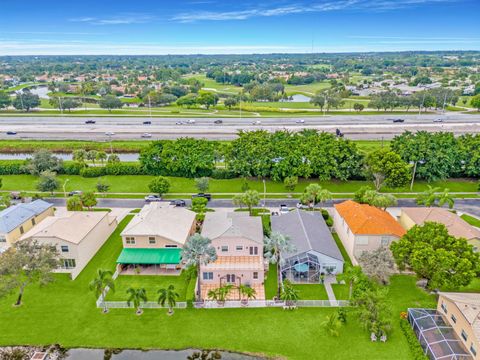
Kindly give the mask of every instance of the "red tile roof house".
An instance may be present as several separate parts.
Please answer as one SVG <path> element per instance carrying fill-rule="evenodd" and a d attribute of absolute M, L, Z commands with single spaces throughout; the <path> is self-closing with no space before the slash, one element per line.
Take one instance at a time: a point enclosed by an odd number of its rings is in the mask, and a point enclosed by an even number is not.
<path fill-rule="evenodd" d="M 248 285 L 256 290 L 256 299 L 261 300 L 265 299 L 264 284 L 265 261 L 263 255 L 263 229 L 260 217 L 251 217 L 245 212 L 223 212 L 210 212 L 206 215 L 202 230 L 201 235 L 210 239 L 217 252 L 217 261 L 200 267 L 200 282 L 202 299 L 206 299 L 209 291 L 229 284 L 239 287 L 241 285 Z M 230 292 L 228 300 L 240 300 L 239 290 Z"/>
<path fill-rule="evenodd" d="M 334 205 L 334 228 L 343 244 L 353 263 L 358 264 L 357 258 L 365 251 L 372 251 L 377 249 L 382 246 L 389 246 L 391 242 L 398 240 L 406 233 L 403 227 L 387 212 L 372 206 L 365 204 L 360 204 L 350 200 Z"/>

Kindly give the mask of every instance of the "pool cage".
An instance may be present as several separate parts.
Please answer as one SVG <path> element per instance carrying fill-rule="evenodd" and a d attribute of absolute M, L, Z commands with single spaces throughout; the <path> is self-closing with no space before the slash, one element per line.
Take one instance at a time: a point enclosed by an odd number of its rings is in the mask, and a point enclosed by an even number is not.
<path fill-rule="evenodd" d="M 320 283 L 320 275 L 322 272 L 322 267 L 319 262 L 318 257 L 312 254 L 307 253 L 303 253 L 286 259 L 285 264 L 281 268 L 282 277 L 284 280 L 287 279 L 294 283 Z"/>
<path fill-rule="evenodd" d="M 466 349 L 451 326 L 446 322 L 441 314 L 436 309 L 408 309 L 408 320 L 412 327 L 419 341 L 422 348 L 427 356 L 432 360 L 474 360 L 473 356 Z"/>

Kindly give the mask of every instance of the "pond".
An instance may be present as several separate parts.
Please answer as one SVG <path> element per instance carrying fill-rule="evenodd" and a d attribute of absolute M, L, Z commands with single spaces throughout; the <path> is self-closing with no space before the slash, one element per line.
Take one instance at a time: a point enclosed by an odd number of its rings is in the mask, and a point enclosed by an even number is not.
<path fill-rule="evenodd" d="M 30 92 L 33 94 L 38 95 L 40 99 L 49 99 L 48 93 L 49 93 L 48 87 L 46 86 L 37 86 L 39 87 L 30 88 Z"/>
<path fill-rule="evenodd" d="M 117 360 L 156 360 L 160 359 L 165 360 L 187 360 L 189 356 L 196 352 L 201 352 L 198 350 L 193 349 L 175 351 L 173 350 L 151 350 L 147 351 L 137 350 L 125 350 L 117 352 L 116 351 L 109 357 L 111 353 L 110 351 L 101 349 L 70 349 L 65 360 L 102 360 L 106 359 Z M 236 353 L 224 352 L 220 351 L 221 359 L 224 360 L 264 360 L 265 358 Z"/>
<path fill-rule="evenodd" d="M 0 160 L 25 160 L 31 158 L 33 154 L 27 153 L 0 153 Z M 139 153 L 119 153 L 121 154 L 116 154 L 122 162 L 133 162 L 138 161 L 139 157 Z M 54 156 L 67 161 L 72 160 L 73 155 L 70 153 L 55 153 Z"/>
<path fill-rule="evenodd" d="M 294 94 L 296 95 L 292 95 L 289 99 L 281 100 L 281 102 L 291 102 L 295 103 L 304 102 L 308 102 L 312 99 L 311 98 L 302 94 Z"/>

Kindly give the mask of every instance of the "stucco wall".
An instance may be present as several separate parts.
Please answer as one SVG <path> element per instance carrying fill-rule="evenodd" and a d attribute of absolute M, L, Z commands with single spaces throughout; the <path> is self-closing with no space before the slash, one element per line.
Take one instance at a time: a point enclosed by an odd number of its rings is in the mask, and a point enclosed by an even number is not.
<path fill-rule="evenodd" d="M 49 216 L 54 216 L 54 209 L 55 208 L 51 207 L 46 210 L 40 214 L 27 220 L 20 225 L 9 233 L 4 235 L 7 241 L 7 247 L 11 246 L 14 243 L 25 233 L 34 227 L 33 222 L 32 224 L 32 219 L 35 219 L 35 225 L 36 225 Z M 23 227 L 23 233 L 20 232 L 20 227 Z"/>

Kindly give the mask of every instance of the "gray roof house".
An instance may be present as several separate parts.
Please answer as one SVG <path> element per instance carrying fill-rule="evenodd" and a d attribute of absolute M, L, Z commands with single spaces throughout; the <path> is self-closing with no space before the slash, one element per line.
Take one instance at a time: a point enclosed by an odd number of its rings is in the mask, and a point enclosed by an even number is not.
<path fill-rule="evenodd" d="M 283 278 L 298 283 L 315 283 L 319 282 L 321 274 L 334 274 L 343 272 L 344 259 L 334 240 L 330 230 L 323 219 L 321 213 L 313 211 L 305 211 L 297 209 L 286 214 L 278 216 L 271 217 L 272 231 L 288 236 L 295 247 L 295 251 L 291 253 L 282 254 L 283 262 L 281 269 Z"/>

